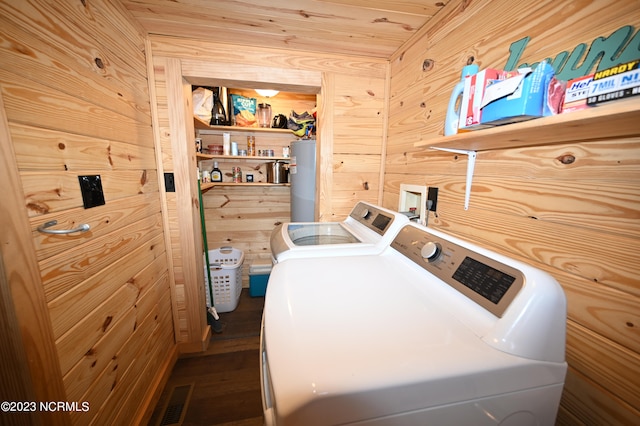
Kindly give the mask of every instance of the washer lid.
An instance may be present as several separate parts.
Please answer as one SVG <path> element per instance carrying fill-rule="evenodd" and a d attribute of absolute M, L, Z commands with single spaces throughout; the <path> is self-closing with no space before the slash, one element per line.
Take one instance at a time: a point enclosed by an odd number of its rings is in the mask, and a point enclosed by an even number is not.
<path fill-rule="evenodd" d="M 452 315 L 447 298 L 456 297 L 454 293 L 437 284 L 437 279 L 413 267 L 390 249 L 384 255 L 293 259 L 276 264 L 270 277 L 264 309 L 264 337 L 277 417 L 289 418 L 291 424 L 317 417 L 326 425 L 360 420 L 364 410 L 368 418 L 440 405 L 560 382 L 565 378 L 562 366 L 519 358 L 494 349 Z"/>
<path fill-rule="evenodd" d="M 349 244 L 362 242 L 351 232 L 349 232 L 341 223 L 332 222 L 328 223 L 291 223 L 287 225 L 287 233 L 293 244 L 298 246 L 337 244 Z"/>

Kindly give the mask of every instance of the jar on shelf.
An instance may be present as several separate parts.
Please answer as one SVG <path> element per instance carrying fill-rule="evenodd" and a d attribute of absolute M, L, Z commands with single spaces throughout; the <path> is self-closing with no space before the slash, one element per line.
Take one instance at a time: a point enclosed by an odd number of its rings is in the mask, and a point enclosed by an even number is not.
<path fill-rule="evenodd" d="M 232 169 L 232 182 L 237 183 L 242 183 L 242 172 L 240 167 L 234 166 Z"/>
<path fill-rule="evenodd" d="M 247 136 L 247 152 L 248 156 L 254 156 L 256 155 L 255 144 L 255 136 Z"/>

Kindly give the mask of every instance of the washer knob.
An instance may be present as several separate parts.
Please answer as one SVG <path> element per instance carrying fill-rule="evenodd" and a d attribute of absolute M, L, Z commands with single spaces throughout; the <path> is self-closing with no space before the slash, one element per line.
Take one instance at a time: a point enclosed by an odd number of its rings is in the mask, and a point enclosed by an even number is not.
<path fill-rule="evenodd" d="M 428 261 L 428 262 L 432 262 L 438 259 L 441 253 L 441 248 L 440 244 L 430 241 L 422 247 L 421 252 L 422 257 Z"/>
<path fill-rule="evenodd" d="M 362 212 L 361 215 L 361 217 L 367 219 L 370 214 L 369 210 L 365 208 Z"/>

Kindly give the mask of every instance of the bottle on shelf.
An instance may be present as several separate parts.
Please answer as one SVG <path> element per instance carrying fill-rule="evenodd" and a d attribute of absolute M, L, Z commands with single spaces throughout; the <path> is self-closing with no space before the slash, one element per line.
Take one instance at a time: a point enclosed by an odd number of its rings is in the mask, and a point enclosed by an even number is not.
<path fill-rule="evenodd" d="M 462 97 L 464 90 L 465 80 L 467 76 L 470 76 L 478 73 L 479 69 L 478 65 L 472 64 L 470 60 L 461 72 L 461 79 L 455 86 L 450 98 L 447 109 L 444 132 L 445 136 L 455 135 L 458 131 L 458 127 L 460 111 L 460 105 L 462 101 Z"/>
<path fill-rule="evenodd" d="M 254 156 L 256 155 L 255 146 L 255 136 L 247 136 L 247 150 L 248 156 Z"/>
<path fill-rule="evenodd" d="M 214 164 L 213 169 L 212 169 L 210 174 L 211 178 L 211 182 L 222 182 L 222 175 L 221 171 L 218 167 L 218 162 L 214 162 Z"/>
<path fill-rule="evenodd" d="M 221 88 L 216 86 L 213 90 L 213 100 L 212 117 L 209 125 L 223 125 L 225 126 L 229 124 L 227 119 L 227 115 L 224 107 L 221 100 Z"/>
<path fill-rule="evenodd" d="M 233 167 L 232 170 L 232 181 L 235 183 L 242 183 L 242 172 L 240 167 Z"/>
<path fill-rule="evenodd" d="M 231 133 L 229 132 L 223 132 L 223 155 L 230 155 L 231 153 L 231 139 L 230 141 Z"/>

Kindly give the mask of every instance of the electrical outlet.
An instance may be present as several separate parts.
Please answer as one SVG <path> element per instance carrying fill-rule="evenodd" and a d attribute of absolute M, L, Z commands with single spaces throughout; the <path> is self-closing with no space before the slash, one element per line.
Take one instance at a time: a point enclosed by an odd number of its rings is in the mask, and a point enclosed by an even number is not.
<path fill-rule="evenodd" d="M 429 187 L 428 189 L 427 200 L 427 210 L 430 211 L 436 212 L 437 204 L 438 192 L 438 188 L 436 187 Z"/>
<path fill-rule="evenodd" d="M 78 176 L 81 191 L 83 200 L 83 204 L 85 209 L 103 205 L 105 204 L 105 200 L 100 175 L 90 175 L 86 176 Z"/>
<path fill-rule="evenodd" d="M 174 174 L 172 173 L 164 173 L 165 189 L 166 192 L 175 192 L 175 183 Z"/>

